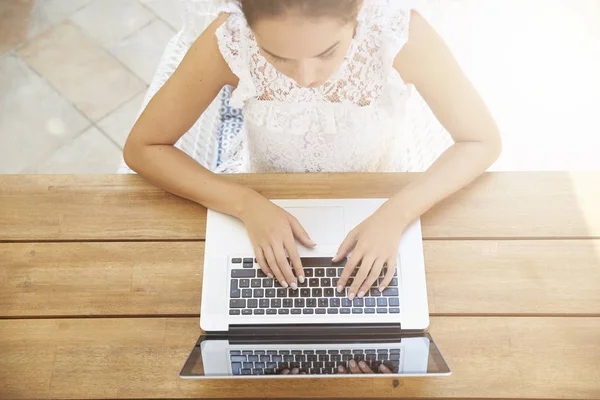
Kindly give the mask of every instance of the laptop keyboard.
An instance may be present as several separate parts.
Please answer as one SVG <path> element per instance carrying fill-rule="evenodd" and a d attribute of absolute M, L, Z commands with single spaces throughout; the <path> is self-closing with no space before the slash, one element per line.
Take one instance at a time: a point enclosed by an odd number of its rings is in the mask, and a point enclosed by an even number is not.
<path fill-rule="evenodd" d="M 347 298 L 349 288 L 358 269 L 358 267 L 350 279 L 344 292 L 338 294 L 337 287 L 339 278 L 342 274 L 345 264 L 333 264 L 329 258 L 302 258 L 304 272 L 306 278 L 304 283 L 298 282 L 298 289 L 283 288 L 276 279 L 268 278 L 260 269 L 253 258 L 231 258 L 231 269 L 229 314 L 233 316 L 240 315 L 271 315 L 376 314 L 400 314 L 399 293 L 399 284 L 396 270 L 391 282 L 384 291 L 380 292 L 377 288 L 382 281 L 385 274 L 385 267 L 375 284 L 363 298 L 356 298 L 352 301 Z"/>
<path fill-rule="evenodd" d="M 297 368 L 308 375 L 339 374 L 337 367 L 341 365 L 348 369 L 348 362 L 353 359 L 357 362 L 364 361 L 374 372 L 378 372 L 379 365 L 384 364 L 394 373 L 398 373 L 400 361 L 400 349 L 395 347 L 390 349 L 337 350 L 230 350 L 230 358 L 233 375 L 279 375 L 283 370 Z"/>

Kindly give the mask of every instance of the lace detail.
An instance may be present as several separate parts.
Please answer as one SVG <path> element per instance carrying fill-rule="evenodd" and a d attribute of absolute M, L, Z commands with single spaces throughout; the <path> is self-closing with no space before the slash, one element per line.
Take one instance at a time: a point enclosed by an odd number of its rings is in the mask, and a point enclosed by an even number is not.
<path fill-rule="evenodd" d="M 224 172 L 234 172 L 230 164 L 249 172 L 359 172 L 396 171 L 402 169 L 401 154 L 406 101 L 412 89 L 405 84 L 393 66 L 393 60 L 408 39 L 410 10 L 405 0 L 366 0 L 358 16 L 358 27 L 345 59 L 332 78 L 321 86 L 313 89 L 299 87 L 295 81 L 279 72 L 262 55 L 240 9 L 230 5 L 226 10 L 232 14 L 217 31 L 217 39 L 224 58 L 240 82 L 229 100 L 232 107 L 244 108 L 245 129 L 233 151 L 225 160 L 220 170 Z"/>

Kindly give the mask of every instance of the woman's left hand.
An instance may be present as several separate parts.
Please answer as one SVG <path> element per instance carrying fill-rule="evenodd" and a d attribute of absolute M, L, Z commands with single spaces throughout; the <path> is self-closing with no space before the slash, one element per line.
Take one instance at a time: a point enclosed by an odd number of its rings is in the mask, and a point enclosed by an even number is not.
<path fill-rule="evenodd" d="M 385 265 L 387 269 L 384 279 L 378 287 L 381 292 L 388 286 L 394 275 L 398 250 L 401 238 L 406 225 L 399 217 L 397 210 L 393 205 L 386 203 L 372 215 L 351 231 L 341 245 L 333 262 L 342 261 L 351 251 L 351 255 L 338 282 L 337 289 L 341 294 L 355 269 L 360 263 L 360 267 L 353 280 L 348 293 L 348 297 L 351 301 L 356 297 L 361 298 L 368 294 L 369 290 L 377 280 Z"/>

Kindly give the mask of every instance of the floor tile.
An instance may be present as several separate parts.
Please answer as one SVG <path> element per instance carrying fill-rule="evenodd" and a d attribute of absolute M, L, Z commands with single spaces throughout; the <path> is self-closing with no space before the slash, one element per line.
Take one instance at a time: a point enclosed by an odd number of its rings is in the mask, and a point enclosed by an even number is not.
<path fill-rule="evenodd" d="M 54 24 L 60 22 L 92 0 L 0 0 L 0 55 L 8 50 L 17 46 L 23 43 L 52 26 Z"/>
<path fill-rule="evenodd" d="M 146 91 L 144 91 L 131 100 L 120 108 L 116 110 L 98 122 L 97 126 L 122 148 L 123 147 L 140 111 L 141 106 L 145 97 Z"/>
<path fill-rule="evenodd" d="M 18 52 L 32 67 L 44 77 L 64 96 L 68 99 L 93 121 L 100 119 L 126 102 L 142 90 L 146 86 L 143 82 L 124 67 L 105 50 L 84 35 L 79 28 L 68 22 L 62 24 L 39 36 Z"/>
<path fill-rule="evenodd" d="M 110 47 L 126 37 L 132 34 L 155 18 L 154 14 L 144 7 L 136 0 L 93 0 L 91 3 L 71 16 L 71 20 L 83 30 L 86 34 L 106 47 Z"/>
<path fill-rule="evenodd" d="M 11 52 L 0 58 L 0 173 L 18 173 L 27 167 L 36 163 L 84 130 L 90 125 L 89 121 L 74 107 L 57 93 L 45 80 L 41 78 L 23 61 Z"/>
<path fill-rule="evenodd" d="M 116 45 L 110 48 L 110 52 L 133 72 L 148 84 L 150 84 L 153 78 L 160 60 L 170 39 L 175 35 L 175 31 L 164 22 L 157 19 L 134 34 L 128 37 Z"/>
<path fill-rule="evenodd" d="M 177 30 L 181 29 L 182 25 L 183 7 L 182 0 L 140 0 L 145 6 L 152 10 L 155 15 L 170 25 L 172 29 Z"/>
<path fill-rule="evenodd" d="M 118 168 L 121 160 L 121 151 L 95 127 L 91 127 L 75 139 L 57 150 L 51 155 L 36 166 L 25 171 L 26 173 L 39 174 L 115 174 Z"/>

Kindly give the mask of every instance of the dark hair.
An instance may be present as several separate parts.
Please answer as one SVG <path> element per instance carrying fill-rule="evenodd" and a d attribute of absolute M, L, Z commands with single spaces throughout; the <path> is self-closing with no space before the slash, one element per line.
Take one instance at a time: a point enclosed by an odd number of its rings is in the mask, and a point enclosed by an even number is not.
<path fill-rule="evenodd" d="M 250 26 L 252 26 L 258 19 L 266 17 L 278 17 L 289 11 L 297 12 L 308 17 L 322 17 L 322 16 L 338 18 L 347 23 L 356 19 L 358 12 L 363 0 L 237 0 Z"/>

